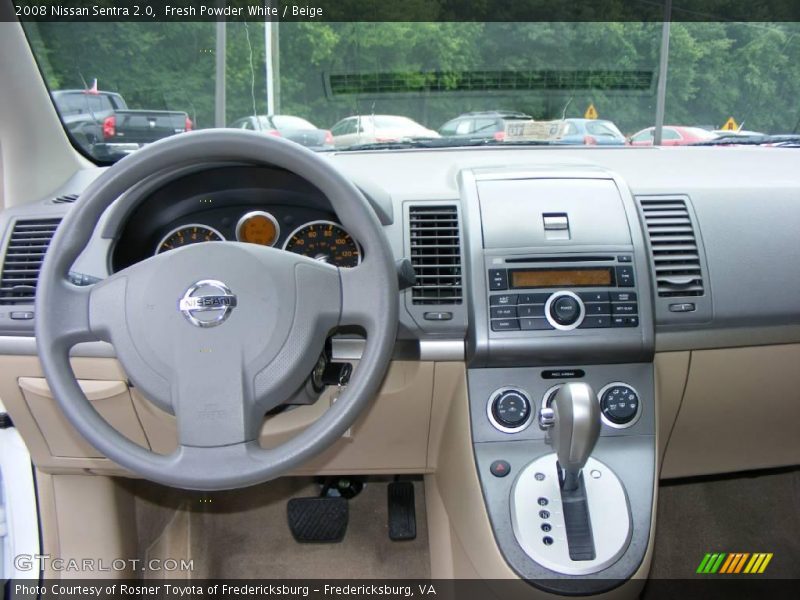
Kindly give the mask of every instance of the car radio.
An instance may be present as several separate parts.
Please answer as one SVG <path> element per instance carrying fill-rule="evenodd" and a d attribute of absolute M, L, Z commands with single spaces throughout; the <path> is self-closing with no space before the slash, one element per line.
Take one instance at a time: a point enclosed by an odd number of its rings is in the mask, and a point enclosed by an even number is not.
<path fill-rule="evenodd" d="M 503 262 L 505 268 L 491 268 L 487 270 L 489 297 L 488 307 L 492 332 L 536 330 L 554 330 L 567 331 L 578 329 L 625 327 L 639 327 L 638 302 L 632 254 L 610 256 L 598 256 L 576 255 L 558 257 L 506 258 Z"/>

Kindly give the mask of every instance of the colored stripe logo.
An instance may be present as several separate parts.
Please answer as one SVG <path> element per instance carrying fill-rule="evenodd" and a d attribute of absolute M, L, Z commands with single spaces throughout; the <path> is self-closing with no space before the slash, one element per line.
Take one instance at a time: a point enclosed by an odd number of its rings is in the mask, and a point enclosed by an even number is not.
<path fill-rule="evenodd" d="M 760 574 L 765 572 L 767 566 L 773 557 L 773 553 L 706 553 L 698 567 L 695 573 L 702 574 Z"/>

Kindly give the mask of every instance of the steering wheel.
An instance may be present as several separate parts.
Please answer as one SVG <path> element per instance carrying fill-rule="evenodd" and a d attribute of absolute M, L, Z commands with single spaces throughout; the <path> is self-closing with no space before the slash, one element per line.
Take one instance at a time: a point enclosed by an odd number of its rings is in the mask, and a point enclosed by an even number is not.
<path fill-rule="evenodd" d="M 363 194 L 325 159 L 295 143 L 246 131 L 209 130 L 182 134 L 151 144 L 110 167 L 88 187 L 57 229 L 42 266 L 36 300 L 38 355 L 54 396 L 72 425 L 105 456 L 140 476 L 169 486 L 202 490 L 232 489 L 270 480 L 294 468 L 338 440 L 378 391 L 392 354 L 398 321 L 398 285 L 393 255 L 377 217 Z M 230 162 L 267 165 L 286 169 L 306 179 L 325 194 L 342 224 L 362 244 L 364 260 L 355 268 L 340 268 L 276 248 L 233 242 L 194 244 L 156 255 L 118 272 L 92 286 L 78 287 L 69 282 L 68 272 L 89 241 L 103 211 L 138 182 L 156 173 L 207 162 Z M 83 393 L 70 366 L 69 351 L 75 343 L 97 340 L 110 342 L 131 381 L 152 401 L 176 415 L 179 447 L 170 455 L 159 455 L 125 438 L 99 415 Z M 291 439 L 274 448 L 264 449 L 257 442 L 265 413 L 285 402 L 303 385 L 316 364 L 328 335 L 339 326 L 359 326 L 367 335 L 360 365 L 340 397 L 318 420 Z"/>

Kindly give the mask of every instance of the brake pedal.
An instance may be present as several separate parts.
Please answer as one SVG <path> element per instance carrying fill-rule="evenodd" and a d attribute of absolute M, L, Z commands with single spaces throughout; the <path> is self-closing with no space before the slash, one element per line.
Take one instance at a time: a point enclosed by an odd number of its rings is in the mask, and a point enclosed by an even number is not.
<path fill-rule="evenodd" d="M 416 538 L 415 492 L 413 483 L 408 481 L 396 481 L 388 485 L 388 518 L 389 536 L 392 541 L 412 540 Z"/>
<path fill-rule="evenodd" d="M 337 543 L 342 541 L 346 533 L 349 517 L 348 500 L 342 497 L 306 497 L 290 499 L 287 504 L 287 513 L 289 526 L 294 539 L 299 543 Z"/>

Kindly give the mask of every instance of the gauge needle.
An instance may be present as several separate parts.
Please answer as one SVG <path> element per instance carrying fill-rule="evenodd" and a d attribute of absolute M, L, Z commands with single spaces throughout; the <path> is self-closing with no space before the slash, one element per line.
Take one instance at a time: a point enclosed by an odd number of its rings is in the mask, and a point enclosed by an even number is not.
<path fill-rule="evenodd" d="M 314 261 L 315 260 L 322 262 L 328 263 L 330 258 L 328 255 L 323 254 L 319 254 L 314 257 Z"/>

